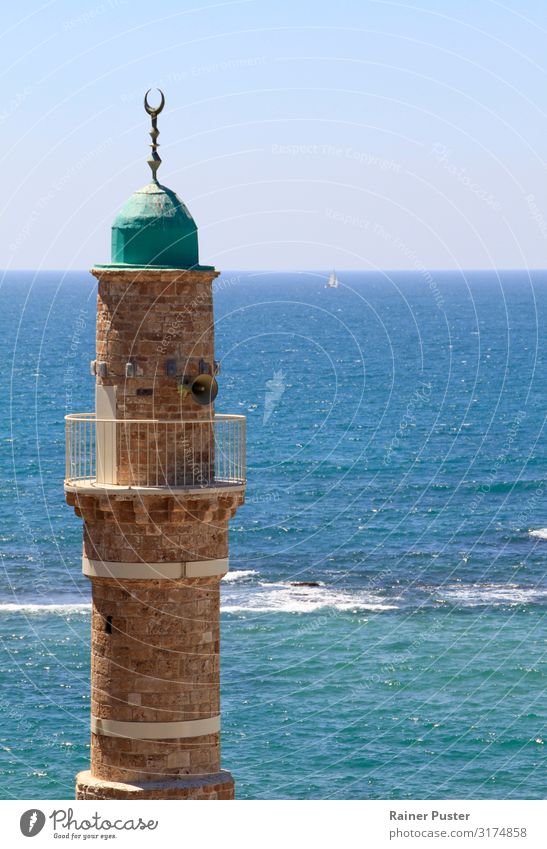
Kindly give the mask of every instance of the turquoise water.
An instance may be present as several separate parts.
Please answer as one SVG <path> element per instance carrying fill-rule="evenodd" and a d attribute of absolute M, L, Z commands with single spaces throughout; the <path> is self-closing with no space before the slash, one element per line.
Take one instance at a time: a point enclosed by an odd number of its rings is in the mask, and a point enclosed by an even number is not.
<path fill-rule="evenodd" d="M 218 410 L 248 415 L 248 500 L 231 525 L 231 572 L 223 586 L 223 756 L 242 798 L 539 798 L 545 796 L 545 626 L 547 527 L 544 432 L 547 275 L 540 273 L 341 273 L 341 288 L 327 291 L 321 274 L 225 273 L 216 294 L 216 344 L 222 364 Z M 93 387 L 88 365 L 94 354 L 95 283 L 89 275 L 21 272 L 4 276 L 0 293 L 0 327 L 2 428 L 0 534 L 3 567 L 0 580 L 0 797 L 5 798 L 71 798 L 75 771 L 87 766 L 89 701 L 89 586 L 80 573 L 81 523 L 63 503 L 64 414 L 93 409 Z M 320 586 L 295 588 L 294 581 L 315 581 Z"/>

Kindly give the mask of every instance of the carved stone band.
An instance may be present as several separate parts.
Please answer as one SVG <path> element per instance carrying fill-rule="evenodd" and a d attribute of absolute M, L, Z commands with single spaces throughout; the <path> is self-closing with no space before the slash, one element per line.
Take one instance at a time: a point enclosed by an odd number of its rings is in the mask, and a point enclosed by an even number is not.
<path fill-rule="evenodd" d="M 185 721 L 166 722 L 126 721 L 118 721 L 91 717 L 91 731 L 96 734 L 114 737 L 121 737 L 133 739 L 161 739 L 192 738 L 216 733 L 220 731 L 220 715 L 209 718 Z"/>
<path fill-rule="evenodd" d="M 94 577 L 113 578 L 120 580 L 170 580 L 184 578 L 191 578 L 223 576 L 229 571 L 229 562 L 228 558 L 200 561 L 147 563 L 143 562 L 122 562 L 91 560 L 83 555 L 82 562 L 82 573 L 90 578 Z"/>

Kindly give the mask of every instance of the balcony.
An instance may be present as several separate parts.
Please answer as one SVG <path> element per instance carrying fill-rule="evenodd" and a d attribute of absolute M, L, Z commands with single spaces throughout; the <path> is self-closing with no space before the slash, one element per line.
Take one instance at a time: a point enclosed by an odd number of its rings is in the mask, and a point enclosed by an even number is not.
<path fill-rule="evenodd" d="M 213 419 L 192 421 L 170 420 L 139 420 L 97 419 L 95 413 L 79 413 L 66 416 L 66 464 L 65 487 L 66 491 L 116 487 L 123 489 L 193 489 L 239 487 L 245 486 L 245 417 L 234 415 L 215 415 Z"/>

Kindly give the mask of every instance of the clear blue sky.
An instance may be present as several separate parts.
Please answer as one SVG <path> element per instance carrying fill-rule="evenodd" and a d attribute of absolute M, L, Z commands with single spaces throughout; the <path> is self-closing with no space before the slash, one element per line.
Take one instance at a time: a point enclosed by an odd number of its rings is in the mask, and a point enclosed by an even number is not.
<path fill-rule="evenodd" d="M 160 119 L 161 181 L 178 192 L 193 213 L 200 230 L 201 260 L 221 268 L 482 268 L 547 267 L 547 5 L 539 0 L 422 0 L 407 2 L 249 0 L 209 3 L 198 0 L 106 0 L 4 3 L 0 31 L 2 99 L 0 114 L 4 184 L 0 267 L 9 268 L 84 268 L 109 259 L 110 223 L 123 200 L 148 181 L 148 120 L 141 99 L 147 87 L 162 86 L 168 103 Z"/>

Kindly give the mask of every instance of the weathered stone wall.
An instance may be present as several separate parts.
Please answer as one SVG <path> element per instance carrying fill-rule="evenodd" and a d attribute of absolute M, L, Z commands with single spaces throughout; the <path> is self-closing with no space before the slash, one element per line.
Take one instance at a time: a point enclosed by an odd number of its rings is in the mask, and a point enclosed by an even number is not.
<path fill-rule="evenodd" d="M 179 493 L 168 497 L 151 496 L 81 496 L 72 498 L 77 513 L 85 519 L 84 532 L 84 554 L 91 560 L 134 562 L 174 562 L 223 558 L 228 556 L 228 520 L 242 501 L 242 494 L 212 493 L 192 498 Z"/>
<path fill-rule="evenodd" d="M 176 358 L 180 372 L 197 375 L 200 358 L 212 366 L 214 355 L 214 327 L 212 282 L 219 274 L 215 271 L 174 271 L 93 269 L 92 273 L 98 278 L 96 357 L 107 365 L 107 377 L 96 376 L 98 385 L 117 386 L 117 419 L 209 419 L 214 408 L 197 406 L 189 396 L 182 400 L 176 388 L 176 380 L 165 373 L 166 360 Z M 135 362 L 137 377 L 125 378 L 126 362 Z"/>
<path fill-rule="evenodd" d="M 182 427 L 176 421 L 204 421 L 214 418 L 214 405 L 198 406 L 188 394 L 182 398 L 178 386 L 181 376 L 197 377 L 201 359 L 212 374 L 214 357 L 214 327 L 212 282 L 219 273 L 212 271 L 181 271 L 93 269 L 98 282 L 96 358 L 106 365 L 106 376 L 97 375 L 97 385 L 116 387 L 116 419 L 173 421 L 173 425 L 130 424 L 117 426 L 117 483 L 134 485 L 181 485 L 181 481 L 207 480 L 212 477 L 214 462 L 214 435 L 206 426 Z M 167 360 L 176 360 L 176 376 L 166 375 Z M 126 363 L 133 364 L 135 376 L 126 377 Z"/>
<path fill-rule="evenodd" d="M 91 712 L 94 718 L 126 722 L 170 722 L 206 719 L 220 714 L 220 581 L 218 577 L 171 580 L 123 580 L 92 577 Z M 243 500 L 243 490 L 232 491 L 168 492 L 164 495 L 100 493 L 95 494 L 67 493 L 67 500 L 84 520 L 84 556 L 93 561 L 137 563 L 187 562 L 222 559 L 228 556 L 228 523 Z M 232 778 L 216 784 L 196 784 L 196 776 L 217 774 L 220 769 L 220 733 L 177 739 L 142 740 L 91 733 L 91 775 L 96 782 L 79 784 L 78 798 L 131 798 L 127 791 L 112 790 L 111 783 L 178 781 L 189 775 L 195 779 L 187 786 L 178 786 L 176 797 L 164 795 L 156 788 L 140 790 L 144 798 L 233 798 Z"/>
<path fill-rule="evenodd" d="M 94 778 L 88 770 L 77 775 L 76 799 L 101 800 L 126 799 L 130 800 L 147 799 L 157 799 L 230 800 L 234 798 L 234 782 L 229 772 L 223 770 L 218 773 L 194 778 L 178 779 L 168 782 L 137 782 L 130 784 L 119 782 L 107 782 Z"/>
<path fill-rule="evenodd" d="M 118 484 L 149 486 L 203 486 L 214 480 L 215 434 L 214 423 L 210 421 L 187 421 L 133 422 L 127 419 L 117 423 L 117 480 Z M 211 407 L 207 407 L 208 417 L 212 416 Z"/>
<path fill-rule="evenodd" d="M 174 722 L 209 718 L 220 714 L 220 686 L 219 577 L 171 581 L 117 581 L 109 579 L 93 579 L 92 649 L 92 715 L 102 719 L 136 722 Z M 216 733 L 187 739 L 137 740 L 92 734 L 91 767 L 93 776 L 114 781 L 155 780 L 190 774 L 215 773 L 220 769 L 220 735 Z M 111 632 L 104 630 L 110 616 Z"/>
<path fill-rule="evenodd" d="M 123 564 L 186 563 L 223 559 L 228 556 L 228 522 L 243 501 L 243 488 L 175 490 L 178 472 L 187 464 L 197 465 L 210 483 L 214 456 L 212 439 L 188 438 L 178 423 L 208 421 L 214 416 L 213 406 L 200 407 L 188 396 L 181 398 L 175 377 L 166 375 L 166 360 L 177 359 L 177 374 L 198 375 L 200 358 L 212 367 L 214 355 L 212 284 L 217 272 L 94 269 L 99 281 L 97 329 L 97 360 L 106 363 L 106 376 L 97 375 L 97 385 L 116 387 L 116 418 L 123 420 L 116 432 L 118 484 L 165 487 L 161 493 L 112 487 L 72 489 L 66 493 L 67 501 L 84 520 L 84 557 L 89 561 Z M 91 770 L 77 776 L 78 799 L 150 798 L 233 799 L 234 787 L 230 774 L 220 770 L 220 732 L 164 739 L 146 739 L 137 724 L 216 720 L 220 712 L 220 577 L 157 579 L 92 577 L 91 714 L 97 725 L 91 736 Z M 122 736 L 111 736 L 100 723 L 136 723 Z M 169 428 L 140 428 L 128 423 L 136 419 L 169 421 Z M 160 479 L 150 482 L 149 465 L 160 464 Z M 125 377 L 127 362 L 133 362 L 137 376 Z"/>

